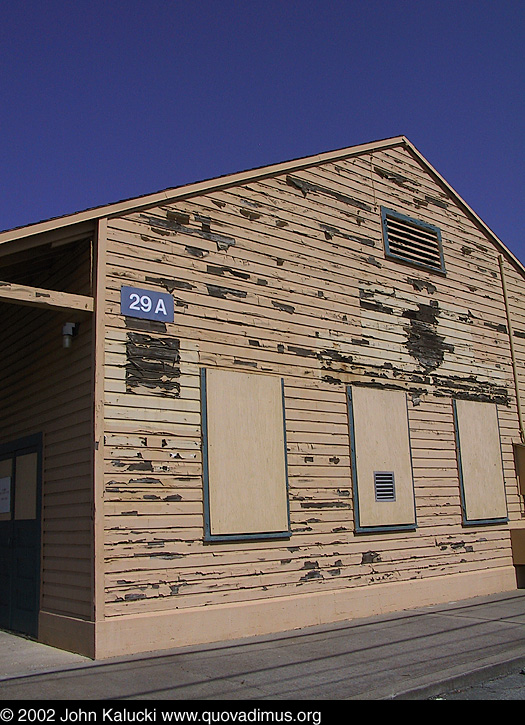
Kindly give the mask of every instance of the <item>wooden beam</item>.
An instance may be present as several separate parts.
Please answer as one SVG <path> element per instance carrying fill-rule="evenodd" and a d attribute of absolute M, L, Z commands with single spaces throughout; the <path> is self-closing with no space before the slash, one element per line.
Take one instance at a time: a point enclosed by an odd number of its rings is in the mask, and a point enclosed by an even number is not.
<path fill-rule="evenodd" d="M 87 312 L 94 312 L 94 300 L 92 297 L 39 288 L 23 285 L 0 281 L 0 301 L 22 305 L 35 306 L 43 308 L 61 310 L 73 310 Z"/>
<path fill-rule="evenodd" d="M 48 246 L 54 248 L 92 237 L 94 233 L 94 224 L 93 219 L 82 223 L 75 222 L 69 226 L 63 227 L 59 225 L 55 228 L 49 224 L 43 226 L 43 230 L 37 234 L 29 235 L 22 233 L 18 235 L 14 234 L 3 243 L 0 247 L 0 256 L 7 255 L 44 246 Z M 39 228 L 43 225 L 40 223 L 27 227 L 32 229 L 34 226 Z M 23 232 L 24 228 L 17 230 Z"/>

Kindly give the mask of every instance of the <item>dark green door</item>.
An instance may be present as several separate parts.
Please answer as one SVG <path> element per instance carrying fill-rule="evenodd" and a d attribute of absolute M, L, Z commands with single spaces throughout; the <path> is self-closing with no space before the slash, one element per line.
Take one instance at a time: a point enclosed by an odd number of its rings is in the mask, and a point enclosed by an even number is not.
<path fill-rule="evenodd" d="M 0 446 L 0 627 L 35 637 L 38 633 L 38 623 L 41 557 L 41 473 L 42 455 L 41 436 L 33 436 Z"/>

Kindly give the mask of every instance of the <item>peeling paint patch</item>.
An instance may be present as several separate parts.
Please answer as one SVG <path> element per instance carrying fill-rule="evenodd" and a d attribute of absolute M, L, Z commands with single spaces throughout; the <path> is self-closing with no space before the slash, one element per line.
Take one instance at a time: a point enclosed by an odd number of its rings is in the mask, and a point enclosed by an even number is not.
<path fill-rule="evenodd" d="M 178 224 L 183 225 L 189 224 L 191 216 L 190 213 L 185 212 L 176 210 L 177 211 L 168 210 L 166 214 L 168 219 L 174 221 Z"/>
<path fill-rule="evenodd" d="M 347 233 L 333 226 L 324 224 L 319 225 L 324 234 L 327 241 L 332 240 L 334 236 L 343 238 L 349 241 L 357 242 L 366 246 L 374 247 L 375 243 L 374 240 L 353 235 Z"/>
<path fill-rule="evenodd" d="M 246 280 L 250 279 L 250 274 L 236 270 L 226 266 L 214 265 L 207 265 L 207 272 L 214 275 L 223 276 L 227 274 L 241 279 Z"/>
<path fill-rule="evenodd" d="M 180 340 L 169 337 L 155 337 L 143 334 L 128 332 L 126 344 L 126 387 L 129 392 L 133 392 L 137 388 L 148 388 L 152 393 L 172 397 L 180 397 L 180 384 L 177 380 L 180 375 Z"/>
<path fill-rule="evenodd" d="M 420 279 L 414 278 L 408 278 L 408 282 L 413 286 L 414 290 L 420 292 L 425 290 L 431 295 L 436 293 L 437 289 L 432 283 L 427 280 Z"/>
<path fill-rule="evenodd" d="M 126 470 L 131 472 L 134 471 L 142 471 L 153 472 L 153 466 L 152 461 L 145 460 L 137 463 L 132 463 L 128 465 Z"/>
<path fill-rule="evenodd" d="M 381 168 L 377 166 L 374 166 L 374 170 L 377 175 L 384 179 L 391 181 L 404 188 L 408 185 L 416 186 L 420 186 L 420 184 L 416 182 L 412 181 L 408 178 L 399 173 Z"/>
<path fill-rule="evenodd" d="M 261 217 L 261 214 L 257 212 L 253 211 L 249 209 L 242 208 L 241 210 L 240 208 L 240 214 L 251 221 L 255 221 Z"/>
<path fill-rule="evenodd" d="M 211 233 L 211 217 L 198 214 L 194 215 L 196 221 L 201 224 L 201 228 L 202 232 L 207 233 Z"/>
<path fill-rule="evenodd" d="M 442 397 L 450 397 L 465 400 L 496 403 L 505 406 L 509 404 L 509 395 L 507 389 L 503 386 L 499 386 L 492 383 L 480 380 L 474 375 L 464 377 L 458 376 L 432 376 L 432 382 L 435 386 L 434 395 Z"/>
<path fill-rule="evenodd" d="M 339 379 L 335 378 L 331 376 L 325 376 L 321 377 L 322 381 L 330 384 L 338 385 L 343 384 L 343 381 Z"/>
<path fill-rule="evenodd" d="M 247 360 L 243 360 L 238 358 L 234 358 L 233 362 L 235 364 L 257 368 L 257 364 L 255 361 Z"/>
<path fill-rule="evenodd" d="M 367 551 L 362 554 L 361 564 L 368 564 L 375 563 L 381 561 L 381 556 L 379 553 L 372 551 Z"/>
<path fill-rule="evenodd" d="M 371 212 L 372 208 L 368 205 L 360 201 L 331 189 L 288 175 L 286 178 L 286 183 L 291 186 L 301 191 L 305 197 L 310 192 L 325 195 L 333 198 L 343 203 Z"/>
<path fill-rule="evenodd" d="M 437 333 L 438 317 L 441 311 L 437 302 L 433 301 L 429 304 L 418 303 L 418 310 L 406 310 L 402 313 L 403 317 L 410 320 L 410 326 L 405 328 L 407 339 L 406 347 L 411 356 L 415 358 L 426 372 L 436 369 L 443 363 L 445 352 L 454 352 L 454 346 L 445 342 L 445 338 Z"/>
<path fill-rule="evenodd" d="M 167 331 L 166 324 L 163 322 L 155 320 L 149 320 L 137 318 L 125 317 L 125 324 L 128 329 L 150 332 L 161 332 L 165 333 Z"/>
<path fill-rule="evenodd" d="M 209 255 L 209 252 L 200 248 L 195 247 L 186 245 L 188 246 L 185 246 L 185 251 L 192 256 L 196 257 L 197 258 L 202 258 Z"/>
<path fill-rule="evenodd" d="M 359 303 L 361 308 L 385 314 L 393 314 L 394 311 L 392 307 L 389 307 L 380 302 L 361 299 L 360 298 Z"/>
<path fill-rule="evenodd" d="M 430 204 L 432 204 L 439 207 L 440 208 L 447 209 L 449 205 L 448 203 L 440 199 L 427 195 L 425 195 L 425 200 Z"/>
<path fill-rule="evenodd" d="M 300 578 L 301 581 L 307 581 L 312 579 L 316 579 L 323 578 L 321 573 L 317 570 L 312 570 Z"/>
<path fill-rule="evenodd" d="M 343 355 L 340 351 L 332 349 L 327 349 L 318 353 L 317 357 L 320 361 L 324 363 L 329 367 L 332 363 L 349 364 L 353 362 L 353 357 L 350 355 Z"/>
<path fill-rule="evenodd" d="M 163 287 L 171 294 L 175 289 L 180 290 L 185 290 L 189 291 L 195 289 L 195 285 L 183 280 L 172 279 L 166 278 L 162 278 L 150 277 L 146 276 L 144 280 Z"/>
<path fill-rule="evenodd" d="M 337 509 L 350 509 L 350 504 L 344 502 L 336 501 L 331 502 L 311 501 L 301 502 L 300 507 L 306 509 L 314 508 L 317 509 L 328 509 L 332 508 Z"/>
<path fill-rule="evenodd" d="M 160 479 L 148 477 L 129 479 L 129 485 L 145 484 L 159 486 L 163 485 Z"/>
<path fill-rule="evenodd" d="M 209 294 L 214 297 L 218 298 L 227 299 L 243 299 L 247 297 L 247 292 L 224 287 L 216 286 L 217 285 L 206 284 L 207 289 Z"/>
<path fill-rule="evenodd" d="M 231 246 L 235 244 L 235 239 L 209 231 L 209 223 L 200 218 L 202 228 L 198 229 L 182 224 L 175 219 L 158 217 L 151 217 L 143 215 L 143 219 L 151 228 L 154 232 L 163 234 L 178 233 L 183 233 L 188 235 L 197 236 L 216 243 L 219 251 L 225 251 Z"/>
<path fill-rule="evenodd" d="M 288 345 L 288 351 L 301 357 L 316 357 L 316 352 L 313 350 L 305 348 Z"/>
<path fill-rule="evenodd" d="M 235 245 L 235 240 L 231 238 L 226 237 L 217 235 L 210 235 L 210 238 L 215 237 L 211 240 L 216 242 L 218 251 L 228 251 L 229 247 Z"/>
<path fill-rule="evenodd" d="M 296 311 L 294 306 L 283 303 L 273 300 L 272 299 L 272 304 L 276 309 L 292 314 Z"/>
<path fill-rule="evenodd" d="M 319 563 L 316 561 L 305 561 L 302 568 L 305 569 L 319 569 Z"/>
<path fill-rule="evenodd" d="M 355 345 L 362 345 L 360 346 L 366 345 L 370 345 L 370 341 L 368 339 L 364 338 L 359 339 L 355 338 L 352 338 L 351 343 Z"/>
<path fill-rule="evenodd" d="M 491 329 L 495 330 L 499 332 L 507 333 L 507 326 L 504 324 L 500 324 L 484 321 L 484 326 Z"/>

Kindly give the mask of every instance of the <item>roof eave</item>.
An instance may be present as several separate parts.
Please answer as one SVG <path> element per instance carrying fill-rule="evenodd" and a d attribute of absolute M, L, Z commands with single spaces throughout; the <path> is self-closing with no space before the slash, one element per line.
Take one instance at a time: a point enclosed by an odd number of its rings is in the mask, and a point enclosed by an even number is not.
<path fill-rule="evenodd" d="M 113 217 L 148 207 L 155 206 L 245 183 L 256 181 L 274 175 L 301 170 L 309 167 L 331 162 L 373 151 L 403 145 L 423 165 L 440 185 L 444 188 L 463 210 L 519 269 L 525 277 L 525 267 L 508 248 L 436 170 L 405 136 L 401 135 L 364 144 L 348 147 L 319 154 L 226 175 L 167 189 L 147 195 L 136 197 L 35 223 L 30 225 L 0 232 L 0 245 L 9 242 L 70 226 L 92 222 L 96 223 L 97 219 Z"/>
<path fill-rule="evenodd" d="M 131 211 L 201 194 L 278 174 L 295 171 L 319 164 L 341 159 L 379 149 L 402 145 L 408 141 L 403 135 L 391 138 L 337 150 L 226 175 L 167 189 L 147 195 L 136 197 L 46 220 L 0 232 L 0 244 L 60 228 L 106 217 L 114 217 Z"/>
<path fill-rule="evenodd" d="M 525 276 L 525 267 L 515 255 L 510 250 L 461 197 L 406 137 L 403 142 L 407 148 L 429 172 L 435 179 L 450 195 L 468 216 L 483 230 L 502 252 L 516 264 Z"/>

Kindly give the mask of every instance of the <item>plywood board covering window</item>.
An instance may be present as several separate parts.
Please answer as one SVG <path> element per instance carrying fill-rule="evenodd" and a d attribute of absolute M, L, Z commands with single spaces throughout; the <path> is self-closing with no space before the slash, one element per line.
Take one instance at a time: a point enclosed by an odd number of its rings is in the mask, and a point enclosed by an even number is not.
<path fill-rule="evenodd" d="M 478 523 L 506 520 L 507 512 L 497 409 L 494 404 L 460 400 L 455 400 L 454 405 L 458 466 L 460 478 L 464 523 Z"/>
<path fill-rule="evenodd" d="M 416 522 L 406 394 L 402 391 L 385 390 L 354 386 L 348 390 L 349 400 L 352 461 L 356 516 L 357 531 L 405 528 L 415 528 Z M 389 495 L 378 496 L 378 481 L 383 484 L 387 476 L 390 487 Z"/>
<path fill-rule="evenodd" d="M 282 383 L 281 379 L 270 376 L 231 371 L 208 369 L 202 375 L 205 499 L 205 532 L 207 538 L 238 538 L 288 535 L 289 527 L 285 440 Z"/>

